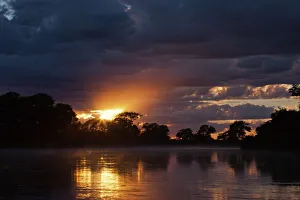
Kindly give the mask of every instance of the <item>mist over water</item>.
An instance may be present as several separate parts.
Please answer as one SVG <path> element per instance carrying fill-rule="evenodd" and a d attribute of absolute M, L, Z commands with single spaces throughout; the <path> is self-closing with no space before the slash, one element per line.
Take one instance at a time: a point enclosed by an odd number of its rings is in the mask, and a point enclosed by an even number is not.
<path fill-rule="evenodd" d="M 288 153 L 248 152 L 242 152 L 237 149 L 175 148 L 115 148 L 117 149 L 65 150 L 0 150 L 0 199 L 10 199 L 33 200 L 38 199 L 63 200 L 84 199 L 88 200 L 97 199 L 147 199 L 179 200 L 190 199 L 211 199 L 215 200 L 236 199 L 300 199 L 300 160 L 297 155 Z"/>

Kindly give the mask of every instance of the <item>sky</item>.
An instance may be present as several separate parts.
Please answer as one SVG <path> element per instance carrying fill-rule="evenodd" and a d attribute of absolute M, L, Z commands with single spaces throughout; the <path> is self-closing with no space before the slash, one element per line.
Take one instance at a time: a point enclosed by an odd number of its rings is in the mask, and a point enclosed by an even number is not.
<path fill-rule="evenodd" d="M 277 107 L 297 108 L 298 100 L 290 97 L 287 90 L 291 84 L 300 82 L 300 16 L 298 0 L 261 0 L 257 1 L 219 0 L 55 0 L 0 0 L 0 92 L 15 91 L 25 95 L 41 92 L 51 94 L 57 101 L 71 104 L 76 111 L 87 112 L 91 110 L 111 109 L 120 108 L 140 112 L 145 115 L 144 120 L 150 122 L 157 122 L 169 125 L 173 135 L 178 129 L 190 127 L 195 131 L 203 124 L 214 125 L 219 132 L 225 129 L 232 120 L 245 119 L 254 127 L 266 120 Z"/>

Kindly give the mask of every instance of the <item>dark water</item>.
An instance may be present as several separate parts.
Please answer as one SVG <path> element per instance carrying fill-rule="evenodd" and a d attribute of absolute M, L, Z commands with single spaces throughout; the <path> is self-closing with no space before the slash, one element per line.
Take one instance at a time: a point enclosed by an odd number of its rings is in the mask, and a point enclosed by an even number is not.
<path fill-rule="evenodd" d="M 32 200 L 41 199 L 61 200 L 82 199 L 114 199 L 135 200 L 139 199 L 160 200 L 210 199 L 214 200 L 247 199 L 280 199 L 285 200 L 300 199 L 300 157 L 294 154 L 262 153 L 249 152 L 243 153 L 239 150 L 227 149 L 149 149 L 142 148 L 140 149 L 66 150 L 30 150 L 26 151 L 16 150 L 0 150 L 0 199 Z"/>

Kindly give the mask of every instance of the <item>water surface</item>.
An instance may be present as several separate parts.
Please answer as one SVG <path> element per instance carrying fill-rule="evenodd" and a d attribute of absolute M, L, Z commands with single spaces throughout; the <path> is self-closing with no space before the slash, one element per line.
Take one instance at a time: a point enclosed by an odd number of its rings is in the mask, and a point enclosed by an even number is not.
<path fill-rule="evenodd" d="M 163 200 L 208 199 L 216 200 L 241 199 L 278 199 L 287 200 L 300 199 L 300 160 L 297 155 L 286 153 L 271 153 L 243 152 L 233 149 L 202 149 L 192 148 L 188 149 L 166 148 L 137 148 L 133 149 L 109 149 L 75 150 L 0 150 L 0 199 L 34 200 L 38 199 L 65 200 L 82 199 L 91 200 L 108 199 L 141 200 Z"/>

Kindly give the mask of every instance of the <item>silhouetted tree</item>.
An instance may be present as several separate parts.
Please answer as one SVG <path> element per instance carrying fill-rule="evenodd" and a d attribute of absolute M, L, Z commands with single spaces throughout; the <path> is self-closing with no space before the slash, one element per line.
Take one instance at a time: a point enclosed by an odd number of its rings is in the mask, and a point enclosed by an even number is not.
<path fill-rule="evenodd" d="M 67 140 L 67 133 L 77 122 L 76 115 L 71 106 L 66 104 L 55 104 L 55 103 L 52 97 L 46 94 L 38 94 L 31 96 L 21 96 L 17 93 L 10 92 L 0 96 L 0 141 L 1 145 L 10 146 L 52 146 L 62 144 L 64 140 Z"/>
<path fill-rule="evenodd" d="M 48 133 L 52 135 L 51 140 L 53 144 L 58 139 L 59 139 L 65 144 L 70 142 L 67 141 L 74 137 L 75 133 L 74 132 L 78 126 L 78 118 L 76 117 L 76 113 L 75 113 L 70 105 L 61 103 L 56 103 L 58 104 L 53 105 L 53 117 L 52 121 L 53 129 L 52 128 L 53 133 L 54 134 Z M 48 124 L 50 121 L 49 119 Z"/>
<path fill-rule="evenodd" d="M 300 111 L 294 110 L 288 110 L 284 108 L 278 108 L 275 112 L 271 114 L 271 120 L 268 121 L 256 128 L 256 135 L 254 138 L 250 138 L 246 140 L 242 143 L 242 148 L 254 148 L 271 149 L 282 150 L 280 149 L 289 150 L 300 150 L 299 144 L 300 142 L 300 128 L 299 124 L 300 118 Z M 292 96 L 300 96 L 300 84 L 294 84 L 289 90 Z"/>
<path fill-rule="evenodd" d="M 2 142 L 9 143 L 7 142 L 12 142 L 13 139 L 17 139 L 15 134 L 17 133 L 19 128 L 22 123 L 21 119 L 24 115 L 20 112 L 21 105 L 19 105 L 19 102 L 20 94 L 12 92 L 10 92 L 0 96 L 0 122 L 1 138 Z"/>
<path fill-rule="evenodd" d="M 141 137 L 144 142 L 149 143 L 164 143 L 168 142 L 170 138 L 169 135 L 169 128 L 165 125 L 160 125 L 156 123 L 144 123 L 142 127 L 143 130 L 142 131 Z"/>
<path fill-rule="evenodd" d="M 108 123 L 107 121 L 95 118 L 93 118 L 86 121 L 86 122 L 82 124 L 82 130 L 84 130 L 86 132 L 97 132 L 106 133 L 108 129 Z"/>
<path fill-rule="evenodd" d="M 300 96 L 300 84 L 293 84 L 291 88 L 289 90 L 289 94 L 290 92 L 292 96 Z"/>
<path fill-rule="evenodd" d="M 187 129 L 183 129 L 179 130 L 177 134 L 176 133 L 176 137 L 184 141 L 190 141 L 194 140 L 194 136 L 193 131 L 189 128 L 185 128 Z"/>
<path fill-rule="evenodd" d="M 225 132 L 220 134 L 219 133 L 218 140 L 224 140 L 233 142 L 236 141 L 242 140 L 245 138 L 246 134 L 246 132 L 250 132 L 251 131 L 251 127 L 247 126 L 250 124 L 243 121 L 235 121 L 234 123 L 230 125 L 229 130 Z"/>
<path fill-rule="evenodd" d="M 142 115 L 138 113 L 132 112 L 125 112 L 120 114 L 113 120 L 114 121 L 108 123 L 108 127 L 107 130 L 108 134 L 107 135 L 112 138 L 115 142 L 120 143 L 135 143 L 137 138 L 140 134 L 140 129 L 134 123 L 135 120 L 139 119 Z"/>
<path fill-rule="evenodd" d="M 113 120 L 116 121 L 121 121 L 126 120 L 130 122 L 131 123 L 132 123 L 136 120 L 142 117 L 142 115 L 136 112 L 130 112 L 126 111 L 126 112 L 121 113 L 117 115 L 117 117 Z"/>
<path fill-rule="evenodd" d="M 108 141 L 107 141 L 108 123 L 110 123 L 106 121 L 98 118 L 92 118 L 81 124 L 80 132 L 79 136 L 80 134 L 81 143 L 87 144 L 90 145 L 94 145 L 96 146 L 101 144 L 105 144 L 105 142 L 110 142 Z"/>
<path fill-rule="evenodd" d="M 212 139 L 211 134 L 216 132 L 216 129 L 214 127 L 207 125 L 202 125 L 198 131 L 196 135 L 196 137 L 197 141 L 202 142 L 208 142 L 213 140 L 213 137 Z"/>
<path fill-rule="evenodd" d="M 271 114 L 271 120 L 265 123 L 258 127 L 257 127 L 256 131 L 257 135 L 255 139 L 255 145 L 262 148 L 283 149 L 299 149 L 300 137 L 300 128 L 299 124 L 300 118 L 300 112 L 295 110 L 280 109 L 275 111 L 275 112 Z"/>

